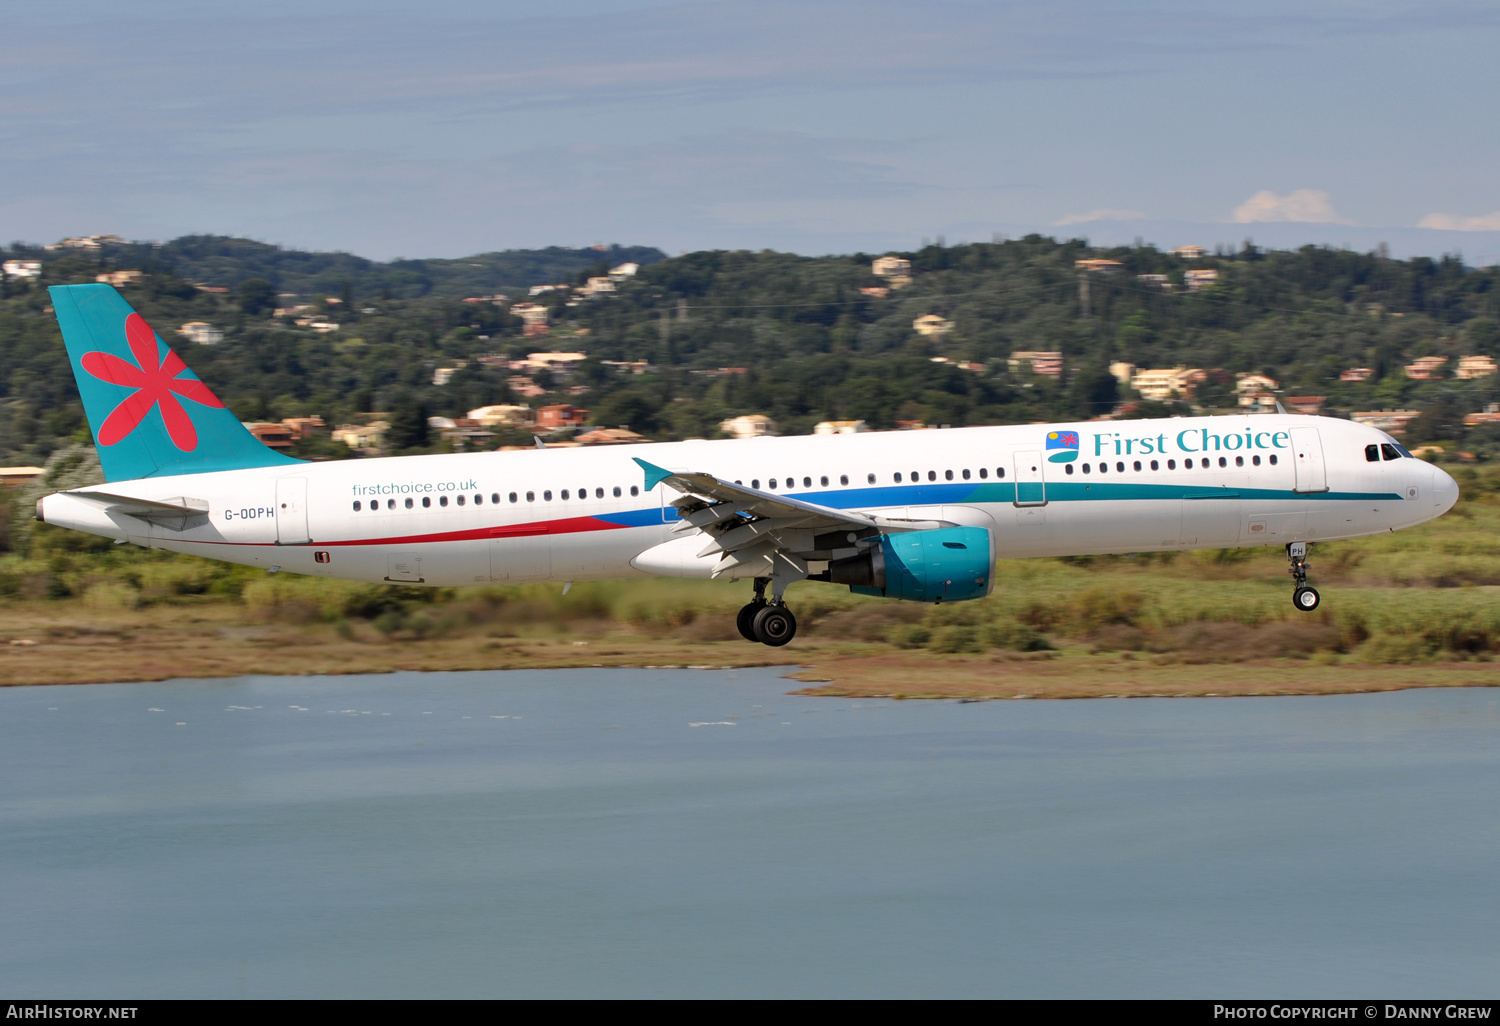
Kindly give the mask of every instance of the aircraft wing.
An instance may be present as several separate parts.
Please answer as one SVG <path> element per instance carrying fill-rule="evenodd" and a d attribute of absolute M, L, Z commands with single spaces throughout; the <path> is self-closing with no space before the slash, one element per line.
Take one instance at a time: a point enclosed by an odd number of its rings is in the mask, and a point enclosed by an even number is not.
<path fill-rule="evenodd" d="M 697 553 L 700 558 L 718 553 L 722 556 L 712 576 L 768 576 L 779 561 L 805 576 L 808 560 L 832 560 L 857 555 L 866 541 L 882 534 L 932 529 L 951 525 L 944 521 L 890 518 L 829 507 L 728 482 L 707 473 L 671 471 L 635 458 L 644 471 L 647 491 L 662 483 L 682 494 L 669 504 L 678 509 L 681 520 L 672 530 L 680 534 L 697 532 L 705 536 L 705 546 Z"/>

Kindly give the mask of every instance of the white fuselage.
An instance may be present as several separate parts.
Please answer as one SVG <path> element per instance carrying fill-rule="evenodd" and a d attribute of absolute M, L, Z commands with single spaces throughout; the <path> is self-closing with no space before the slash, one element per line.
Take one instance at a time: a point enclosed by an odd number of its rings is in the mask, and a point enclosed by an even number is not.
<path fill-rule="evenodd" d="M 1457 485 L 1443 470 L 1413 458 L 1367 460 L 1366 447 L 1392 441 L 1375 429 L 1333 419 L 1260 415 L 674 443 L 384 458 L 110 482 L 99 490 L 143 500 L 190 503 L 205 515 L 166 525 L 111 511 L 65 492 L 45 497 L 38 512 L 49 523 L 147 546 L 249 565 L 344 579 L 437 586 L 624 577 L 647 573 L 708 576 L 713 561 L 652 556 L 650 549 L 671 544 L 677 494 L 662 485 L 647 493 L 635 455 L 669 470 L 697 472 L 830 507 L 988 528 L 999 558 L 1265 545 L 1356 537 L 1412 526 L 1443 514 L 1457 498 Z M 1067 449 L 1047 449 L 1047 435 L 1077 434 L 1076 457 Z"/>

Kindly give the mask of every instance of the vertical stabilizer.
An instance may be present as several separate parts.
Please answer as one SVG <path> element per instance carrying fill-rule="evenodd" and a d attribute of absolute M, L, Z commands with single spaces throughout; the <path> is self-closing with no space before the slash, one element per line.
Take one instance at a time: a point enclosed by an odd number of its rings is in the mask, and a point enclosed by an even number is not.
<path fill-rule="evenodd" d="M 213 393 L 111 286 L 104 283 L 49 287 L 49 291 L 107 481 L 295 464 L 301 462 L 273 451 L 254 438 Z"/>

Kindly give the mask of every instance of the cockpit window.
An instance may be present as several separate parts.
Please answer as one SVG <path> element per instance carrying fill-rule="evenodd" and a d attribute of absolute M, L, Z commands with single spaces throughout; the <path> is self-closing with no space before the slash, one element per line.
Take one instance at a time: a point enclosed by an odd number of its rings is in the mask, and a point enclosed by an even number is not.
<path fill-rule="evenodd" d="M 1380 446 L 1377 444 L 1368 444 L 1364 450 L 1367 462 L 1380 462 Z"/>
<path fill-rule="evenodd" d="M 1382 443 L 1380 447 L 1384 458 L 1386 461 L 1402 458 L 1402 455 L 1395 445 L 1390 443 Z"/>
<path fill-rule="evenodd" d="M 1394 447 L 1402 457 L 1415 459 L 1416 457 L 1402 445 L 1398 443 L 1394 443 Z"/>

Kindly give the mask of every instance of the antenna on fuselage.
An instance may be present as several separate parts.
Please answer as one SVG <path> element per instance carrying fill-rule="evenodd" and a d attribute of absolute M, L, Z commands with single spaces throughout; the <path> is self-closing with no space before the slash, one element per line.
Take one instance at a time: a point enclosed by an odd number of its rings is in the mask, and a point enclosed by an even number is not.
<path fill-rule="evenodd" d="M 533 435 L 537 450 L 538 449 L 545 449 L 546 447 L 544 441 L 539 437 L 541 436 Z"/>
<path fill-rule="evenodd" d="M 1278 397 L 1275 401 L 1275 407 L 1278 413 L 1282 415 L 1287 415 L 1288 411 L 1284 407 Z"/>

